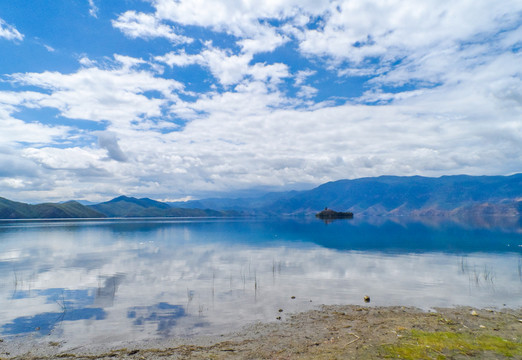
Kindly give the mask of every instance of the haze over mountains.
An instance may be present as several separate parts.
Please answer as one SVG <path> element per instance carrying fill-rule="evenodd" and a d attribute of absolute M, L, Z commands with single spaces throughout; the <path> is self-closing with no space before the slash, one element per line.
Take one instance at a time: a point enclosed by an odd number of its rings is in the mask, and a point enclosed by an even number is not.
<path fill-rule="evenodd" d="M 266 216 L 300 216 L 313 214 L 327 207 L 340 211 L 352 211 L 355 215 L 440 216 L 488 216 L 495 215 L 518 216 L 522 215 L 522 173 L 509 176 L 445 176 L 438 178 L 432 178 L 416 176 L 408 177 L 386 176 L 329 182 L 307 191 L 293 191 L 267 194 L 253 198 L 218 198 L 181 202 L 164 203 L 146 198 L 139 199 L 123 196 L 96 205 L 85 205 L 72 201 L 61 204 L 44 204 L 32 205 L 14 202 L 0 197 L 0 218 L 6 219 L 25 218 L 88 218 L 111 217 L 216 217 L 261 215 Z"/>

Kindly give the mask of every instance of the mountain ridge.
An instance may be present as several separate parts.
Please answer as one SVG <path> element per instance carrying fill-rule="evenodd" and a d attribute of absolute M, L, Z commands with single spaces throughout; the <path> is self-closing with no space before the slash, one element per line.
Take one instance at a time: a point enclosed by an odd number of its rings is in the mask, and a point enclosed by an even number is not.
<path fill-rule="evenodd" d="M 57 218 L 104 218 L 106 215 L 89 208 L 75 201 L 68 201 L 64 203 L 48 203 L 36 204 L 34 205 L 13 201 L 0 197 L 0 219 L 34 219 Z"/>
<path fill-rule="evenodd" d="M 243 198 L 212 198 L 179 202 L 162 202 L 147 198 L 138 198 L 122 195 L 105 202 L 92 205 L 83 205 L 76 201 L 70 201 L 58 204 L 50 203 L 31 205 L 0 198 L 0 218 L 5 219 L 25 218 L 116 217 L 219 217 L 242 216 L 306 216 L 317 213 L 327 207 L 335 210 L 352 212 L 357 216 L 361 215 L 382 216 L 466 216 L 479 217 L 500 215 L 505 216 L 522 216 L 522 173 L 506 176 L 489 176 L 449 175 L 438 177 L 408 176 L 385 176 L 338 180 L 325 183 L 309 190 L 300 191 L 272 192 L 260 196 Z"/>
<path fill-rule="evenodd" d="M 340 211 L 350 211 L 357 215 L 424 216 L 462 216 L 468 214 L 476 216 L 485 215 L 518 215 L 522 213 L 522 173 L 508 176 L 489 176 L 447 175 L 439 177 L 407 176 L 384 176 L 353 179 L 343 179 L 324 183 L 310 190 L 278 193 L 272 193 L 268 196 L 253 198 L 218 199 L 214 198 L 189 201 L 184 203 L 175 203 L 176 206 L 191 207 L 212 204 L 215 209 L 230 209 L 240 211 L 252 211 L 258 214 L 301 216 L 314 214 L 327 207 Z"/>
<path fill-rule="evenodd" d="M 219 217 L 240 216 L 241 214 L 235 211 L 221 211 L 209 209 L 189 209 L 173 207 L 166 203 L 153 200 L 149 198 L 137 198 L 125 196 L 120 196 L 109 201 L 93 205 L 87 206 L 110 217 Z"/>

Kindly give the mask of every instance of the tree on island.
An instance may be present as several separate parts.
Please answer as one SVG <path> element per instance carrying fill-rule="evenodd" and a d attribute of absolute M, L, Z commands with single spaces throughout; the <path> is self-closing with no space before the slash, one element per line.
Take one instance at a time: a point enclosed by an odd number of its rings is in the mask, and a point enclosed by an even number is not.
<path fill-rule="evenodd" d="M 325 209 L 315 215 L 317 218 L 324 219 L 342 219 L 353 218 L 353 213 L 351 212 L 338 212 L 327 208 L 326 206 Z"/>

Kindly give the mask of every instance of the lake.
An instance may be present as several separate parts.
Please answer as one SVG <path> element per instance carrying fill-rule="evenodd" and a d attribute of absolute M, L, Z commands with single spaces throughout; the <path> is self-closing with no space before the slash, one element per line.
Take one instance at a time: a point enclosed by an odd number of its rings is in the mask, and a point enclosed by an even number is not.
<path fill-rule="evenodd" d="M 320 304 L 359 304 L 367 306 L 406 305 L 425 309 L 463 305 L 483 308 L 522 307 L 522 225 L 517 219 L 498 223 L 455 222 L 441 219 L 409 219 L 370 218 L 336 221 L 325 223 L 315 219 L 140 219 L 28 221 L 0 221 L 0 336 L 3 340 L 65 341 L 72 346 L 95 342 L 117 342 L 123 340 L 144 340 L 176 336 L 213 335 L 232 330 L 256 321 L 275 321 L 280 316 L 284 319 L 289 313 L 311 309 Z M 370 305 L 363 302 L 365 294 L 371 297 Z"/>

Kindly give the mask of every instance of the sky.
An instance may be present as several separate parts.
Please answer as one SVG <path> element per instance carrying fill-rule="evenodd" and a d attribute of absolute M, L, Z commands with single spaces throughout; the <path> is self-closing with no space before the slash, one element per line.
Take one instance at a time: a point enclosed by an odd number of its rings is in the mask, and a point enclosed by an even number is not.
<path fill-rule="evenodd" d="M 385 175 L 506 175 L 522 172 L 522 2 L 518 0 L 426 0 L 421 2 L 405 0 L 266 0 L 19 0 L 1 2 L 0 11 L 0 196 L 19 201 L 36 202 L 82 199 L 101 202 L 122 194 L 164 200 L 194 199 L 212 196 L 256 194 L 260 191 L 307 189 L 328 181 Z"/>

